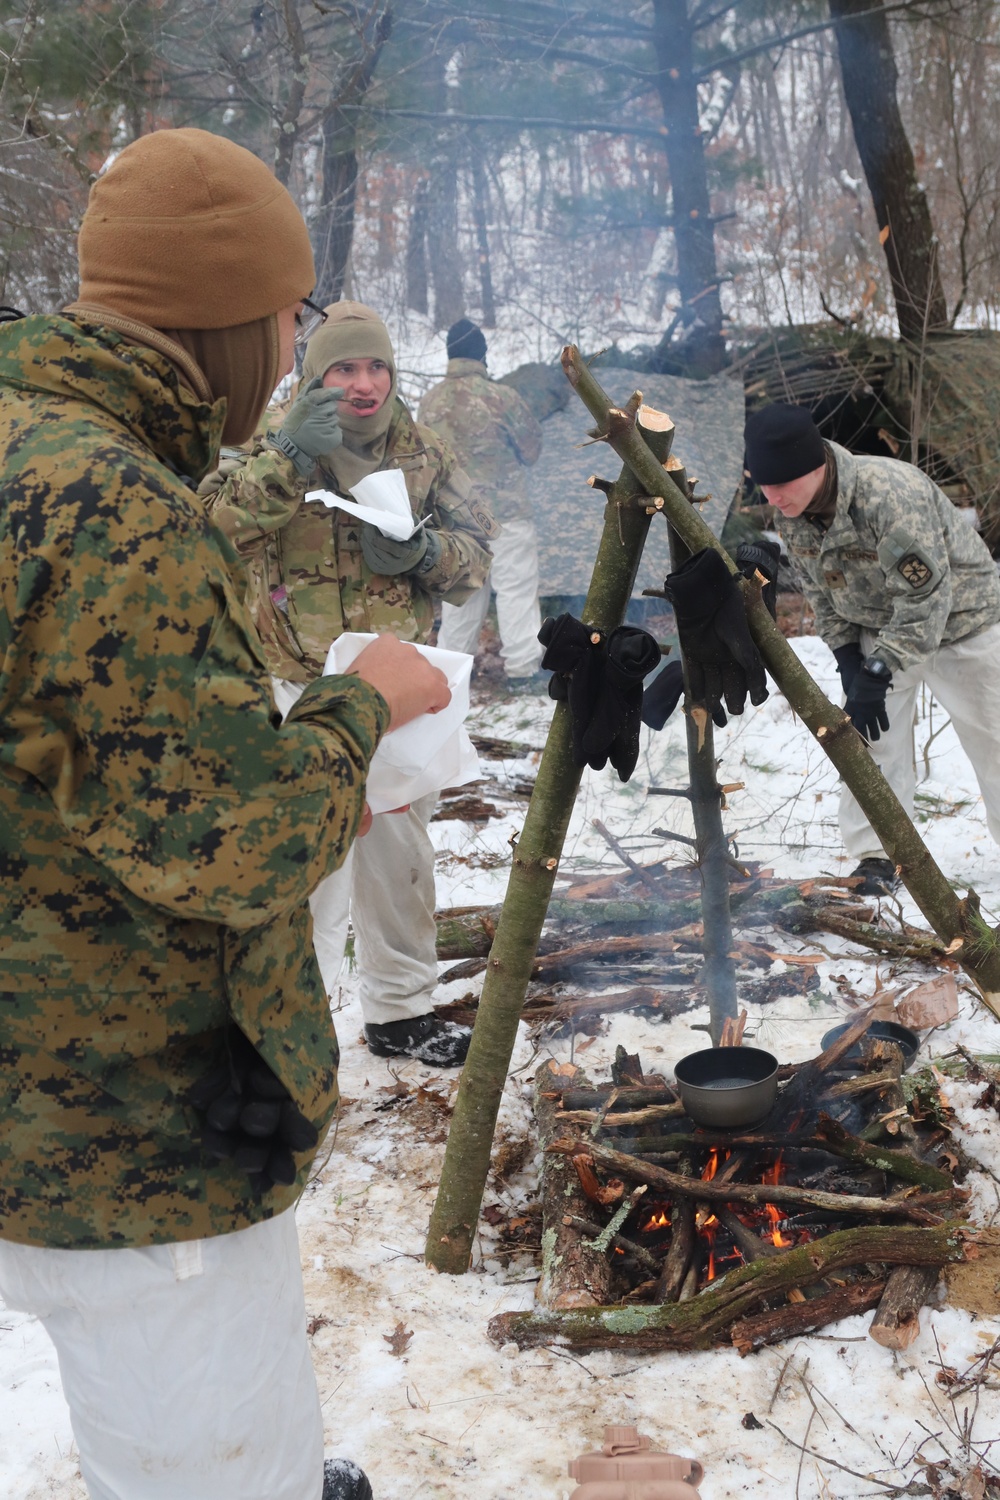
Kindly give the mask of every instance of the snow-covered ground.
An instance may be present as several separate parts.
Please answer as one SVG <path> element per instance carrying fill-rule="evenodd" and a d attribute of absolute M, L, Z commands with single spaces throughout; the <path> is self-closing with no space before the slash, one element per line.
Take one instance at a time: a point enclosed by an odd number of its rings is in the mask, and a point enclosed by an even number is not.
<path fill-rule="evenodd" d="M 866 1337 L 867 1316 L 743 1359 L 726 1350 L 690 1355 L 495 1350 L 485 1335 L 492 1314 L 532 1306 L 535 1272 L 529 1257 L 502 1265 L 485 1230 L 469 1275 L 450 1279 L 426 1270 L 420 1253 L 440 1166 L 453 1078 L 413 1064 L 391 1068 L 365 1050 L 353 980 L 347 974 L 336 1020 L 343 1048 L 343 1107 L 334 1150 L 298 1207 L 307 1304 L 330 1453 L 351 1455 L 369 1471 L 378 1500 L 449 1500 L 474 1493 L 488 1500 L 557 1500 L 571 1491 L 566 1462 L 601 1442 L 604 1423 L 636 1423 L 657 1445 L 701 1459 L 703 1500 L 742 1496 L 850 1497 L 892 1492 L 983 1497 L 975 1474 L 960 1489 L 930 1489 L 914 1462 L 953 1459 L 959 1471 L 971 1461 L 959 1429 L 967 1414 L 973 1452 L 1000 1441 L 998 1382 L 951 1404 L 934 1380 L 940 1363 L 962 1371 L 1000 1336 L 1000 1314 L 982 1317 L 945 1305 L 923 1314 L 920 1338 L 903 1353 L 888 1352 Z M 718 735 L 722 781 L 746 781 L 727 815 L 742 854 L 794 878 L 848 871 L 837 836 L 835 776 L 818 748 L 778 694 Z M 0 1312 L 0 1494 L 7 1500 L 84 1497 L 53 1352 L 36 1322 Z M 660 736 L 646 733 L 635 778 L 623 787 L 611 771 L 585 774 L 563 858 L 563 871 L 615 867 L 590 823 L 598 816 L 638 859 L 652 859 L 665 848 L 649 831 L 664 824 L 685 832 L 677 802 L 645 796 L 648 785 L 682 785 L 685 773 L 682 724 L 673 721 Z M 924 770 L 924 742 L 934 733 L 919 803 L 929 846 L 949 877 L 976 886 L 993 921 L 1000 910 L 1000 853 L 989 838 L 974 779 L 940 710 L 926 706 L 917 734 L 918 765 Z M 784 951 L 825 952 L 819 990 L 751 1010 L 748 1032 L 789 1062 L 815 1054 L 822 1032 L 847 1012 L 834 976 L 847 976 L 857 997 L 870 994 L 890 966 L 874 954 L 845 958 L 845 944 L 821 934 L 783 941 Z M 449 822 L 431 825 L 439 850 L 439 905 L 502 899 L 509 837 L 520 821 L 514 813 L 483 828 Z M 604 1076 L 618 1042 L 659 1071 L 704 1042 L 704 1009 L 663 1024 L 621 1015 L 577 1057 L 592 1076 Z M 528 1134 L 530 1078 L 545 1054 L 567 1060 L 570 1040 L 531 1046 L 522 1027 L 501 1112 L 500 1139 L 512 1142 Z M 944 1055 L 960 1041 L 978 1052 L 1000 1053 L 1000 1026 L 960 981 L 960 1018 L 927 1038 L 921 1055 Z M 946 1085 L 970 1152 L 1000 1177 L 1000 1133 L 995 1114 L 975 1109 L 976 1087 L 952 1081 Z M 476 709 L 478 730 L 541 745 L 550 708 L 546 699 Z M 525 1169 L 503 1186 L 490 1185 L 486 1201 L 510 1208 L 528 1196 L 537 1164 L 530 1150 Z M 837 682 L 833 662 L 822 642 L 802 638 L 793 646 L 830 692 Z M 1000 1206 L 995 1179 L 972 1175 L 976 1222 L 989 1222 Z M 895 965 L 894 981 L 927 977 L 914 965 Z M 507 762 L 502 774 L 524 775 L 525 763 Z M 442 998 L 466 992 L 465 983 L 442 987 Z M 403 1095 L 397 1081 L 426 1089 Z M 398 1352 L 388 1343 L 401 1323 Z M 749 1412 L 763 1427 L 742 1425 Z"/>

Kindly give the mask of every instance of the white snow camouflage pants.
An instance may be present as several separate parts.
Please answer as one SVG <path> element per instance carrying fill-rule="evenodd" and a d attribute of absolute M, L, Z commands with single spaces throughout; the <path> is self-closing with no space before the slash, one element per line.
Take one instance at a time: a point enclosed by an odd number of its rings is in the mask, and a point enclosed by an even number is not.
<path fill-rule="evenodd" d="M 909 816 L 913 815 L 916 780 L 912 736 L 917 690 L 924 681 L 950 717 L 959 740 L 973 767 L 984 802 L 988 828 L 994 840 L 1000 843 L 1000 623 L 975 635 L 942 648 L 918 665 L 895 674 L 885 704 L 891 727 L 869 749 Z M 842 785 L 839 813 L 840 827 L 847 853 L 856 860 L 868 857 L 885 858 L 884 850 L 852 793 Z M 862 631 L 861 650 L 866 654 L 872 650 L 875 636 Z"/>
<path fill-rule="evenodd" d="M 510 678 L 531 676 L 540 666 L 542 648 L 537 638 L 541 622 L 538 596 L 539 568 L 536 530 L 531 520 L 517 519 L 504 522 L 501 534 L 491 541 L 493 556 L 490 575 L 484 584 L 463 604 L 455 606 L 443 602 L 438 645 L 445 649 L 474 655 L 489 606 L 491 590 L 496 592 L 498 625 L 505 673 Z"/>
<path fill-rule="evenodd" d="M 55 1345 L 83 1475 L 91 1500 L 320 1500 L 323 1481 L 323 1426 L 308 1342 L 299 1247 L 292 1209 L 274 1219 L 216 1238 L 150 1247 L 89 1250 L 48 1249 L 0 1241 L 0 1294 L 8 1307 L 38 1317 Z"/>

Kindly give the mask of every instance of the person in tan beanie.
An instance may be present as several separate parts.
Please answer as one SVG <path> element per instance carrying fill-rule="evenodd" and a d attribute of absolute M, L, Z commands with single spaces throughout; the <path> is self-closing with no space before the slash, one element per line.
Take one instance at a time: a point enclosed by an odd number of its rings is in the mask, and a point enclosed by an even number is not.
<path fill-rule="evenodd" d="M 252 607 L 274 678 L 278 705 L 286 709 L 323 668 L 331 642 L 346 632 L 389 631 L 403 641 L 427 641 L 439 600 L 459 604 L 480 588 L 490 573 L 490 540 L 500 529 L 448 443 L 430 427 L 415 421 L 397 393 L 396 360 L 387 328 L 373 308 L 345 300 L 325 308 L 326 320 L 306 342 L 300 391 L 278 425 L 259 437 L 248 453 L 233 456 L 201 486 L 213 519 L 233 542 L 248 568 Z M 316 955 L 329 992 L 336 988 L 352 919 L 365 1041 L 376 1056 L 412 1058 L 438 1068 L 463 1064 L 472 1032 L 435 1014 L 432 995 L 437 984 L 434 848 L 427 828 L 437 799 L 431 794 L 398 813 L 376 816 L 371 833 L 311 898 Z M 368 475 L 391 469 L 401 471 L 417 527 L 406 541 L 386 537 L 376 526 L 306 498 L 312 490 L 328 488 L 343 496 Z M 339 428 L 333 440 L 317 424 L 328 399 L 335 399 Z"/>
<path fill-rule="evenodd" d="M 306 228 L 289 194 L 248 150 L 199 130 L 163 130 L 127 146 L 93 187 L 80 235 L 80 299 L 58 315 L 21 318 L 0 328 L 0 632 L 5 650 L 0 797 L 0 1293 L 7 1307 L 38 1316 L 56 1346 L 85 1485 L 95 1500 L 371 1500 L 371 1486 L 356 1465 L 323 1458 L 323 1420 L 309 1353 L 294 1210 L 337 1105 L 337 1040 L 312 948 L 309 894 L 342 863 L 366 822 L 365 777 L 385 730 L 448 703 L 447 682 L 411 648 L 386 635 L 360 655 L 353 676 L 316 679 L 281 721 L 258 634 L 245 606 L 243 569 L 192 489 L 217 464 L 221 441 L 250 437 L 307 324 L 314 269 Z"/>

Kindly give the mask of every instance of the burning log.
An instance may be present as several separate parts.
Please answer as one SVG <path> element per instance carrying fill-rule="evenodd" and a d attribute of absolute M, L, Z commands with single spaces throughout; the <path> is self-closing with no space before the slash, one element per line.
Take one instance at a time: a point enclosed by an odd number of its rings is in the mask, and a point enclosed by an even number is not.
<path fill-rule="evenodd" d="M 571 1074 L 554 1071 L 554 1065 L 550 1063 L 540 1068 L 535 1078 L 535 1114 L 544 1155 L 541 1187 L 542 1229 L 542 1273 L 537 1295 L 540 1302 L 555 1309 L 597 1305 L 608 1300 L 611 1283 L 611 1273 L 607 1255 L 587 1242 L 574 1230 L 573 1217 L 587 1217 L 590 1204 L 570 1154 L 555 1153 L 547 1148 L 564 1123 L 552 1095 L 561 1086 L 568 1086 L 579 1073 L 575 1068 Z"/>
<path fill-rule="evenodd" d="M 671 1217 L 671 1242 L 654 1295 L 654 1301 L 658 1304 L 675 1302 L 679 1300 L 692 1261 L 696 1237 L 695 1224 L 695 1203 L 689 1198 L 678 1198 L 674 1204 Z M 683 1175 L 691 1176 L 690 1168 Z"/>
<path fill-rule="evenodd" d="M 507 1313 L 493 1317 L 488 1326 L 489 1337 L 497 1345 L 513 1342 L 523 1349 L 551 1343 L 578 1350 L 620 1348 L 641 1351 L 702 1349 L 731 1341 L 733 1326 L 747 1318 L 761 1303 L 797 1287 L 810 1286 L 839 1269 L 870 1264 L 940 1266 L 963 1258 L 960 1226 L 946 1224 L 925 1228 L 874 1225 L 839 1231 L 770 1259 L 762 1258 L 725 1276 L 697 1297 L 671 1304 L 588 1307 L 561 1314 L 553 1312 Z M 707 1183 L 688 1183 L 692 1192 L 703 1191 Z M 807 1306 L 813 1311 L 820 1299 Z"/>
<path fill-rule="evenodd" d="M 870 1337 L 883 1346 L 895 1350 L 901 1350 L 909 1346 L 919 1334 L 919 1312 L 935 1290 L 939 1279 L 939 1268 L 923 1266 L 899 1266 L 892 1272 L 878 1306 L 876 1315 L 869 1328 Z"/>
<path fill-rule="evenodd" d="M 946 1189 L 954 1185 L 951 1173 L 918 1159 L 908 1152 L 885 1150 L 852 1136 L 842 1125 L 821 1112 L 815 1136 L 824 1149 L 857 1164 L 869 1166 L 905 1181 L 936 1190 Z"/>
<path fill-rule="evenodd" d="M 833 1193 L 770 1183 L 754 1184 L 720 1183 L 688 1178 L 594 1142 L 588 1142 L 586 1148 L 596 1164 L 612 1171 L 628 1180 L 644 1183 L 672 1200 L 677 1197 L 695 1197 L 710 1202 L 801 1205 L 822 1209 L 838 1215 L 892 1217 L 898 1216 L 924 1223 L 940 1218 L 941 1213 L 967 1200 L 968 1193 L 951 1185 L 946 1191 L 917 1193 L 911 1189 L 889 1197 Z M 555 1142 L 548 1150 L 553 1153 L 576 1149 L 572 1143 Z"/>
<path fill-rule="evenodd" d="M 887 1284 L 885 1277 L 855 1282 L 832 1290 L 821 1297 L 785 1305 L 735 1322 L 730 1333 L 732 1344 L 743 1357 L 767 1345 L 805 1334 L 854 1314 L 866 1312 L 879 1303 Z M 937 1279 L 937 1270 L 926 1273 Z"/>

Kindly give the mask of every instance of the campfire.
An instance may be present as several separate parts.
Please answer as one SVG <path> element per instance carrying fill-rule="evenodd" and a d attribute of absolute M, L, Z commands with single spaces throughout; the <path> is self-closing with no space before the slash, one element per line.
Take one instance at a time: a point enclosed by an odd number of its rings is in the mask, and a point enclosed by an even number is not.
<path fill-rule="evenodd" d="M 947 1112 L 935 1084 L 904 1090 L 905 1057 L 896 1042 L 866 1036 L 871 1017 L 863 1013 L 820 1055 L 801 1065 L 780 1067 L 774 1107 L 752 1128 L 724 1130 L 695 1123 L 672 1084 L 644 1075 L 639 1060 L 620 1052 L 609 1085 L 591 1086 L 574 1065 L 547 1063 L 536 1078 L 536 1113 L 545 1154 L 541 1194 L 543 1265 L 538 1299 L 551 1313 L 507 1314 L 493 1320 L 492 1337 L 524 1346 L 560 1339 L 578 1347 L 693 1348 L 731 1342 L 742 1354 L 855 1314 L 877 1308 L 870 1332 L 881 1344 L 902 1349 L 917 1335 L 919 1309 L 931 1295 L 944 1262 L 962 1257 L 965 1192 L 954 1180 L 962 1157 L 950 1136 Z"/>

